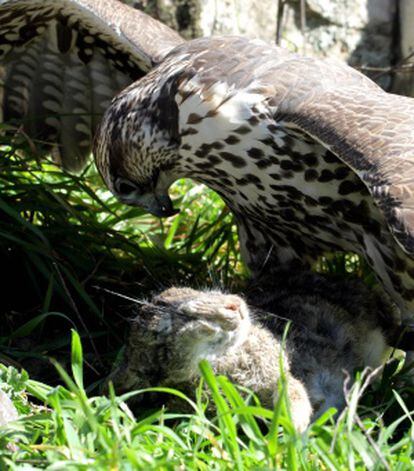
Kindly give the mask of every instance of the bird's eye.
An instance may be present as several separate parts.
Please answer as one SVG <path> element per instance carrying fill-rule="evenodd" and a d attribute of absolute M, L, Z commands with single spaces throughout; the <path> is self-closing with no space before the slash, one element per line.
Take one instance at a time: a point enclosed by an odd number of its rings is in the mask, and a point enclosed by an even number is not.
<path fill-rule="evenodd" d="M 124 195 L 128 195 L 136 191 L 137 191 L 137 186 L 131 182 L 125 179 L 119 179 L 116 183 L 116 189 L 119 194 Z"/>
<path fill-rule="evenodd" d="M 128 194 L 134 192 L 136 188 L 132 185 L 127 183 L 122 183 L 119 185 L 119 189 L 120 193 L 124 194 Z"/>

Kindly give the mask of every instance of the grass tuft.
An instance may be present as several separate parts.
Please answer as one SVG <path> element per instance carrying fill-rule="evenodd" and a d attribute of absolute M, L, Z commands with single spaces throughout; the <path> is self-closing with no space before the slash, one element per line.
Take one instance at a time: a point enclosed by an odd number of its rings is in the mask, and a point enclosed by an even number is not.
<path fill-rule="evenodd" d="M 83 386 L 82 367 L 83 360 L 80 336 L 72 330 L 72 376 L 59 363 L 54 362 L 63 384 L 55 387 L 29 379 L 26 373 L 19 373 L 11 367 L 0 366 L 1 385 L 5 388 L 5 380 L 15 402 L 22 402 L 25 408 L 20 419 L 0 428 L 0 466 L 9 469 L 141 469 L 234 469 L 241 470 L 254 468 L 275 469 L 409 469 L 412 460 L 414 423 L 404 400 L 396 394 L 393 400 L 405 412 L 403 417 L 385 425 L 382 416 L 370 414 L 356 420 L 357 412 L 354 407 L 348 407 L 335 423 L 333 418 L 335 411 L 328 411 L 313 424 L 306 433 L 299 434 L 294 428 L 286 408 L 281 403 L 287 400 L 282 396 L 273 410 L 264 409 L 257 400 L 229 382 L 227 378 L 215 375 L 207 362 L 200 362 L 202 381 L 207 386 L 209 394 L 201 386 L 194 401 L 178 391 L 166 388 L 151 388 L 152 393 L 172 394 L 188 402 L 192 408 L 190 414 L 160 409 L 149 414 L 134 415 L 125 401 L 134 394 L 142 394 L 148 390 L 117 396 L 111 387 L 108 397 L 89 395 Z M 349 394 L 351 402 L 365 386 L 366 376 L 361 374 Z M 394 433 L 406 417 L 409 423 L 405 433 L 398 437 Z"/>
<path fill-rule="evenodd" d="M 51 382 L 58 378 L 50 369 L 46 358 L 53 355 L 65 366 L 69 358 L 70 328 L 76 328 L 85 342 L 86 375 L 87 383 L 97 385 L 118 354 L 128 328 L 127 318 L 133 315 L 133 304 L 121 296 L 136 299 L 148 297 L 152 292 L 177 284 L 199 287 L 212 286 L 236 289 L 244 282 L 238 254 L 234 223 L 231 216 L 216 194 L 188 181 L 179 181 L 175 188 L 174 197 L 183 209 L 177 217 L 164 221 L 146 214 L 138 208 L 130 208 L 119 203 L 105 188 L 91 165 L 81 176 L 65 173 L 50 163 L 24 158 L 30 151 L 27 143 L 3 138 L 0 162 L 0 255 L 3 262 L 3 273 L 7 273 L 2 300 L 4 321 L 0 327 L 0 348 L 3 359 Z"/>
<path fill-rule="evenodd" d="M 2 137 L 0 144 L 0 254 L 4 274 L 2 301 L 3 321 L 0 326 L 0 361 L 8 366 L 0 365 L 0 388 L 10 395 L 20 415 L 20 419 L 0 428 L 0 469 L 206 469 L 286 468 L 291 469 L 412 469 L 414 390 L 406 380 L 407 372 L 397 359 L 386 366 L 379 381 L 365 388 L 366 373 L 360 374 L 349 394 L 349 407 L 335 420 L 335 411 L 327 411 L 303 435 L 296 432 L 289 416 L 289 406 L 283 393 L 273 410 L 264 409 L 254 395 L 232 384 L 227 378 L 214 375 L 208 363 L 200 363 L 202 382 L 192 398 L 169 388 L 152 388 L 153 393 L 173 395 L 187 405 L 180 410 L 130 410 L 127 399 L 146 392 L 138 390 L 118 397 L 110 387 L 108 396 L 99 395 L 99 388 L 121 353 L 128 328 L 128 318 L 134 315 L 134 299 L 145 298 L 153 292 L 172 285 L 211 286 L 237 291 L 243 287 L 246 276 L 240 261 L 234 220 L 217 195 L 201 186 L 180 180 L 174 187 L 174 198 L 182 211 L 177 217 L 164 221 L 149 216 L 137 208 L 128 208 L 116 201 L 104 188 L 92 165 L 81 175 L 71 175 L 56 168 L 52 163 L 25 157 L 33 154 L 30 144 L 20 137 Z M 349 254 L 338 254 L 320 261 L 317 269 L 346 276 L 355 272 L 369 283 L 374 283 L 371 273 L 359 258 Z"/>

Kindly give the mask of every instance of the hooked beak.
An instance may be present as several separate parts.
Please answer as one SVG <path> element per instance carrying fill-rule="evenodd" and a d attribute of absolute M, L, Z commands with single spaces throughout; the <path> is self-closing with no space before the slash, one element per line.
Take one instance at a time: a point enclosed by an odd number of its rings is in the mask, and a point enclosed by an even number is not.
<path fill-rule="evenodd" d="M 168 194 L 164 194 L 162 195 L 154 195 L 153 203 L 152 203 L 151 207 L 147 208 L 150 213 L 158 217 L 169 217 L 175 215 L 180 212 L 179 210 L 174 208 L 172 201 Z"/>
<path fill-rule="evenodd" d="M 141 207 L 150 213 L 158 217 L 169 217 L 179 213 L 179 210 L 175 209 L 171 200 L 168 193 L 162 194 L 147 193 L 146 195 L 142 195 L 135 203 L 136 205 Z"/>

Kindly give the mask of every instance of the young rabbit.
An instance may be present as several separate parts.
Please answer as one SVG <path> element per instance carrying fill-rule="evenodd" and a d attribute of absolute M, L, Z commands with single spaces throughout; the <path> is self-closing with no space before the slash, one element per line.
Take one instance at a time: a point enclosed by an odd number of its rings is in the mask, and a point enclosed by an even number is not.
<path fill-rule="evenodd" d="M 258 395 L 264 405 L 272 408 L 278 386 L 280 376 L 281 360 L 287 379 L 287 388 L 291 403 L 292 418 L 299 430 L 304 430 L 308 424 L 312 411 L 308 395 L 302 383 L 289 374 L 289 362 L 285 354 L 281 355 L 281 342 L 267 329 L 255 324 L 252 320 L 248 307 L 241 297 L 216 291 L 198 291 L 188 288 L 172 288 L 163 292 L 141 307 L 139 314 L 133 321 L 125 356 L 125 361 L 115 372 L 111 378 L 117 390 L 125 391 L 159 385 L 175 387 L 190 392 L 198 382 L 199 377 L 198 364 L 202 359 L 208 359 L 216 373 L 226 375 L 237 384 L 250 388 Z"/>
<path fill-rule="evenodd" d="M 399 311 L 382 290 L 369 288 L 360 280 L 356 278 L 347 279 L 319 274 L 308 271 L 279 270 L 271 275 L 258 278 L 252 283 L 247 292 L 247 299 L 250 305 L 255 306 L 256 322 L 271 331 L 275 337 L 281 338 L 284 327 L 279 318 L 284 317 L 290 324 L 289 333 L 286 343 L 286 349 L 289 357 L 291 373 L 304 384 L 312 404 L 314 419 L 332 406 L 340 410 L 344 407 L 343 386 L 346 372 L 352 376 L 355 369 L 368 367 L 375 368 L 381 365 L 388 357 L 392 347 L 400 346 L 399 342 L 401 331 Z"/>
<path fill-rule="evenodd" d="M 176 387 L 188 390 L 197 383 L 199 360 L 208 359 L 216 373 L 226 375 L 233 381 L 254 391 L 265 406 L 271 407 L 277 395 L 282 365 L 287 381 L 287 388 L 292 418 L 298 430 L 304 430 L 312 419 L 331 407 L 342 409 L 344 405 L 343 385 L 345 370 L 351 374 L 356 367 L 377 366 L 385 359 L 392 343 L 388 332 L 396 330 L 389 323 L 390 313 L 394 314 L 394 308 L 383 295 L 368 289 L 360 282 L 337 281 L 311 273 L 292 273 L 278 272 L 270 279 L 258 279 L 248 292 L 250 306 L 239 296 L 216 291 L 198 291 L 188 288 L 171 288 L 154 297 L 150 302 L 143 304 L 138 315 L 133 321 L 124 363 L 113 375 L 115 386 L 127 390 L 159 385 Z M 282 339 L 288 320 L 291 323 L 283 350 Z"/>

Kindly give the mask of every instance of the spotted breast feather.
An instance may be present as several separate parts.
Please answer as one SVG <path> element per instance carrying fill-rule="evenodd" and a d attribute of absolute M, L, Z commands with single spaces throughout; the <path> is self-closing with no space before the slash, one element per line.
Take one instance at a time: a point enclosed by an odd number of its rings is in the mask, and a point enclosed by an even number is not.
<path fill-rule="evenodd" d="M 115 99 L 103 119 L 96 141 L 95 155 L 97 164 L 109 188 L 124 202 L 141 206 L 160 216 L 173 214 L 173 208 L 168 196 L 168 188 L 177 178 L 187 177 L 206 184 L 220 194 L 234 213 L 238 222 L 243 255 L 254 273 L 299 261 L 312 262 L 321 254 L 338 250 L 352 251 L 363 255 L 375 271 L 379 279 L 403 309 L 403 317 L 413 318 L 414 310 L 414 225 L 412 207 L 414 156 L 414 101 L 409 98 L 388 94 L 360 73 L 339 62 L 306 58 L 266 44 L 237 37 L 194 40 L 180 45 L 169 53 L 161 64 Z"/>
<path fill-rule="evenodd" d="M 394 299 L 401 306 L 405 319 L 414 317 L 414 182 L 414 103 L 412 99 L 386 93 L 363 75 L 341 63 L 302 57 L 271 45 L 238 37 L 208 38 L 185 42 L 170 29 L 115 0 L 0 0 L 0 51 L 4 74 L 3 109 L 6 120 L 21 121 L 30 136 L 53 143 L 55 152 L 66 167 L 76 169 L 82 166 L 89 151 L 94 129 L 101 122 L 95 140 L 96 163 L 108 187 L 125 203 L 138 205 L 159 216 L 167 216 L 175 213 L 167 190 L 177 178 L 187 177 L 206 184 L 222 196 L 237 218 L 243 256 L 254 274 L 296 262 L 312 262 L 321 254 L 338 250 L 352 251 L 363 255 Z M 112 95 L 135 79 L 139 79 L 115 97 L 101 121 L 101 115 Z"/>

